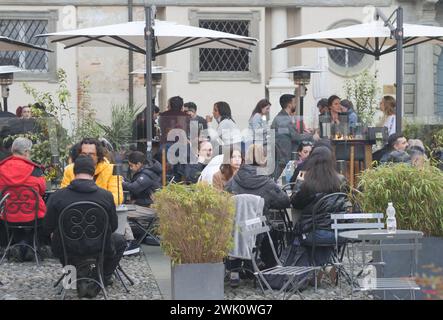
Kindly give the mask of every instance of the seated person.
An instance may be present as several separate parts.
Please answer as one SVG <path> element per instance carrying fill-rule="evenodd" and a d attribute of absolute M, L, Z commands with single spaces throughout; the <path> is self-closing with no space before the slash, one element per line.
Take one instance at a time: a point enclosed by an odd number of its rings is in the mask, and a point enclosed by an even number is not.
<path fill-rule="evenodd" d="M 52 195 L 48 201 L 47 212 L 44 222 L 44 226 L 45 230 L 48 234 L 52 234 L 52 250 L 55 256 L 59 258 L 62 263 L 64 262 L 63 252 L 58 224 L 59 217 L 64 208 L 75 202 L 82 201 L 89 201 L 97 203 L 105 209 L 108 215 L 109 221 L 109 228 L 105 242 L 103 270 L 105 285 L 110 285 L 112 282 L 111 278 L 121 258 L 126 247 L 126 242 L 123 236 L 119 234 L 113 233 L 118 227 L 118 221 L 115 204 L 112 194 L 108 191 L 97 186 L 94 180 L 95 165 L 92 157 L 81 155 L 75 159 L 73 171 L 74 178 L 67 187 L 59 190 Z M 77 256 L 84 256 L 101 251 L 99 244 L 91 240 L 91 243 L 84 244 L 84 248 L 79 246 L 80 242 L 76 243 L 72 241 L 66 243 L 68 255 Z M 77 285 L 79 297 L 83 296 L 91 298 L 98 294 L 99 288 L 95 283 L 91 283 L 89 287 L 85 291 L 83 286 Z"/>
<path fill-rule="evenodd" d="M 267 162 L 262 145 L 251 144 L 247 151 L 245 159 L 246 164 L 242 164 L 236 175 L 225 185 L 225 190 L 234 194 L 252 194 L 262 197 L 264 200 L 263 214 L 266 216 L 270 209 L 285 209 L 289 207 L 290 203 L 288 195 L 283 191 L 269 175 L 261 174 L 260 169 L 265 170 Z M 266 241 L 257 240 L 257 247 L 260 248 L 260 258 L 267 267 L 273 267 L 274 258 L 272 257 L 272 253 L 269 241 L 265 237 Z M 230 264 L 231 270 L 237 268 L 241 265 L 241 261 L 231 259 Z M 231 273 L 231 286 L 236 283 L 237 275 Z"/>
<path fill-rule="evenodd" d="M 396 156 L 392 157 L 389 153 L 396 151 L 401 152 L 405 152 L 408 146 L 408 144 L 407 140 L 402 133 L 395 133 L 391 134 L 388 138 L 388 145 L 386 149 L 381 157 L 380 161 L 381 163 L 390 162 L 394 158 L 396 158 Z M 398 162 L 402 162 L 400 161 L 395 161 Z"/>
<path fill-rule="evenodd" d="M 267 160 L 264 154 L 263 146 L 253 144 L 248 148 L 245 160 L 247 162 L 242 165 L 235 176 L 226 184 L 225 189 L 227 191 L 234 194 L 252 194 L 264 198 L 265 202 L 263 212 L 265 214 L 271 209 L 287 209 L 290 205 L 288 195 L 283 191 L 281 189 L 274 180 L 267 175 L 258 173 L 258 169 L 266 167 Z"/>
<path fill-rule="evenodd" d="M 179 166 L 179 175 L 181 176 L 185 183 L 192 184 L 197 183 L 202 172 L 211 160 L 213 155 L 213 148 L 211 142 L 206 140 L 198 143 L 198 155 L 197 163 L 180 164 L 176 165 Z"/>
<path fill-rule="evenodd" d="M 30 160 L 32 146 L 32 142 L 28 138 L 18 137 L 13 141 L 11 149 L 12 155 L 0 162 L 0 193 L 7 187 L 14 187 L 25 186 L 30 187 L 38 193 L 38 219 L 43 219 L 46 211 L 46 206 L 42 196 L 45 194 L 46 184 L 41 167 Z M 12 224 L 34 224 L 34 212 L 29 215 L 29 208 L 34 208 L 35 202 L 33 195 L 27 195 L 23 193 L 21 198 L 27 202 L 20 205 L 13 215 L 8 215 L 8 222 Z M 32 250 L 26 247 L 19 246 L 12 249 L 12 255 L 21 260 L 32 260 L 33 254 Z M 32 245 L 32 234 L 26 230 L 16 230 L 14 234 L 15 243 L 22 242 Z M 20 195 L 11 192 L 6 204 L 6 209 L 9 203 L 13 203 Z"/>
<path fill-rule="evenodd" d="M 92 138 L 84 138 L 80 143 L 75 144 L 76 150 L 71 150 L 70 152 L 73 162 L 78 155 L 88 155 L 93 159 L 95 167 L 95 171 L 93 175 L 95 183 L 99 187 L 112 193 L 114 202 L 117 206 L 123 203 L 124 198 L 123 195 L 123 188 L 121 184 L 123 179 L 118 179 L 117 175 L 113 175 L 114 167 L 105 156 L 105 151 L 102 144 L 99 140 Z M 135 238 L 128 223 L 125 228 L 125 237 L 128 242 L 128 253 L 139 253 L 140 248 L 135 246 Z M 67 187 L 74 180 L 75 176 L 73 170 L 74 164 L 72 163 L 65 167 L 61 188 Z"/>
<path fill-rule="evenodd" d="M 227 157 L 228 153 L 224 154 L 224 159 L 223 164 L 220 165 L 220 170 L 214 174 L 212 183 L 213 187 L 222 191 L 224 190 L 225 186 L 230 179 L 235 176 L 238 171 L 240 167 L 244 162 L 242 155 L 240 150 L 233 147 L 230 150 L 229 157 Z"/>
<path fill-rule="evenodd" d="M 306 171 L 301 171 L 298 176 L 295 191 L 291 197 L 291 203 L 294 208 L 302 211 L 301 220 L 296 226 L 295 231 L 303 245 L 310 246 L 315 238 L 316 243 L 335 245 L 335 235 L 331 228 L 331 222 L 329 213 L 336 212 L 345 211 L 344 203 L 335 199 L 331 199 L 327 205 L 328 212 L 322 212 L 316 213 L 316 230 L 313 234 L 312 211 L 313 207 L 320 199 L 326 195 L 338 192 L 346 192 L 346 185 L 344 177 L 337 173 L 331 150 L 323 146 L 314 148 L 307 162 Z M 316 262 L 321 265 L 329 261 L 330 256 L 333 251 L 333 247 L 316 247 Z"/>
<path fill-rule="evenodd" d="M 131 182 L 123 181 L 123 189 L 129 191 L 131 197 L 131 201 L 137 205 L 149 207 L 152 203 L 151 195 L 162 186 L 161 181 L 161 177 L 162 169 L 161 165 L 157 160 L 153 160 L 145 164 L 146 158 L 144 154 L 138 151 L 131 152 L 128 157 L 129 166 L 132 173 Z"/>

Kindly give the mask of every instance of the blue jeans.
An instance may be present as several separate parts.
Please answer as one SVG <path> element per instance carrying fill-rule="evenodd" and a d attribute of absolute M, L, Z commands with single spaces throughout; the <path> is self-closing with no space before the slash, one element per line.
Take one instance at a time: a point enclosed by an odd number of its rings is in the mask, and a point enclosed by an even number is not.
<path fill-rule="evenodd" d="M 302 239 L 302 245 L 309 247 L 312 247 L 313 241 L 315 238 L 315 257 L 314 257 L 316 265 L 323 265 L 329 262 L 334 249 L 335 243 L 336 243 L 335 238 L 334 232 L 330 230 L 317 230 L 306 235 L 306 239 Z M 322 246 L 324 245 L 332 245 L 330 246 Z M 311 250 L 311 248 L 308 249 Z"/>

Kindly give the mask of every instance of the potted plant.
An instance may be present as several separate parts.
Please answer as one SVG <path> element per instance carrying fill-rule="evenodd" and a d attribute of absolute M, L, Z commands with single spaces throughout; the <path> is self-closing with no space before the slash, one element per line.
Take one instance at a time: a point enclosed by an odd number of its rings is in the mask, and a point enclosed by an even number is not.
<path fill-rule="evenodd" d="M 219 191 L 205 184 L 186 185 L 180 184 L 171 184 L 154 194 L 154 207 L 159 219 L 159 233 L 161 237 L 161 246 L 164 251 L 171 259 L 171 273 L 172 299 L 196 300 L 201 299 L 224 299 L 224 269 L 223 260 L 228 254 L 233 244 L 232 236 L 235 209 L 232 197 L 227 193 Z"/>
<path fill-rule="evenodd" d="M 389 164 L 361 172 L 359 186 L 363 193 L 355 195 L 364 212 L 385 212 L 388 202 L 392 202 L 396 210 L 397 229 L 422 231 L 425 236 L 422 240 L 423 249 L 419 251 L 419 259 L 418 274 L 427 274 L 426 266 L 433 265 L 443 267 L 443 222 L 443 172 L 434 166 L 427 164 L 421 169 L 405 164 Z M 409 257 L 400 252 L 387 252 L 383 254 L 383 259 L 386 263 L 384 270 L 384 276 L 388 277 L 406 275 L 409 271 Z M 417 297 L 424 298 L 420 293 Z"/>

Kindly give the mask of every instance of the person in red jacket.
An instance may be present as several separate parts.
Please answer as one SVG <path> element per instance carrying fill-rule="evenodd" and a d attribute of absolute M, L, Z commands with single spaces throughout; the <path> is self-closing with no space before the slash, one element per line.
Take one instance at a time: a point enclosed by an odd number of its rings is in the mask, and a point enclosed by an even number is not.
<path fill-rule="evenodd" d="M 33 223 L 35 213 L 29 214 L 30 208 L 33 208 L 38 200 L 38 219 L 42 219 L 45 215 L 46 210 L 46 206 L 42 197 L 45 193 L 46 184 L 43 176 L 43 172 L 40 166 L 30 160 L 32 142 L 26 138 L 19 137 L 14 140 L 11 149 L 12 155 L 0 162 L 0 193 L 9 193 L 10 195 L 6 203 L 5 212 L 9 212 L 6 216 L 8 223 Z M 26 192 L 22 191 L 20 195 L 14 192 L 14 187 L 19 187 L 24 186 L 30 187 L 37 192 L 38 196 L 37 201 L 33 195 L 27 196 Z M 28 239 L 28 235 L 22 235 L 14 234 L 15 241 L 24 240 L 23 236 Z M 19 195 L 21 201 L 27 201 L 26 203 L 16 206 Z M 5 221 L 5 213 L 0 218 Z"/>

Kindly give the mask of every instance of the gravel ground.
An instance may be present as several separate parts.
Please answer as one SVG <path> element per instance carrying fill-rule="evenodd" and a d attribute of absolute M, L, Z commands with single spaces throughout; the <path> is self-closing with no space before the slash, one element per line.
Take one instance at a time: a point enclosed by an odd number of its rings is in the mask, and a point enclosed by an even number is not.
<path fill-rule="evenodd" d="M 60 300 L 59 289 L 53 286 L 61 274 L 61 266 L 57 259 L 45 259 L 39 268 L 34 262 L 17 263 L 13 262 L 6 262 L 0 265 L 0 282 L 4 285 L 0 285 L 0 300 Z M 114 284 L 106 288 L 110 300 L 159 300 L 163 298 L 144 254 L 135 256 L 125 257 L 121 260 L 121 265 L 125 271 L 135 282 L 134 286 L 128 286 L 130 293 L 126 293 L 120 282 L 114 278 Z M 344 279 L 336 286 L 332 284 L 328 277 L 324 277 L 316 292 L 313 287 L 309 287 L 300 294 L 292 294 L 288 299 L 295 300 L 351 300 L 351 289 Z M 255 287 L 254 280 L 241 280 L 240 287 L 232 288 L 225 281 L 225 300 L 269 300 L 276 298 L 269 293 L 264 295 L 259 286 Z M 357 292 L 353 295 L 352 300 L 369 300 L 374 299 L 370 294 Z M 67 292 L 66 299 L 78 299 L 76 291 Z M 100 300 L 104 298 L 101 293 L 95 299 Z M 283 299 L 282 295 L 276 299 Z"/>
<path fill-rule="evenodd" d="M 58 260 L 52 259 L 45 259 L 41 266 L 37 267 L 34 262 L 16 263 L 12 263 L 5 262 L 0 267 L 0 281 L 4 284 L 0 286 L 0 300 L 56 300 L 61 298 L 58 294 L 59 288 L 53 288 L 53 286 L 61 274 L 61 266 Z M 121 260 L 122 269 L 135 281 L 132 287 L 127 283 L 130 293 L 126 293 L 122 285 L 116 278 L 111 286 L 107 287 L 108 296 L 110 300 L 157 300 L 162 299 L 161 294 L 144 255 L 125 257 Z M 76 291 L 66 293 L 66 299 L 78 299 Z M 104 298 L 101 292 L 95 299 L 100 300 Z M 83 298 L 85 301 L 90 299 Z"/>

